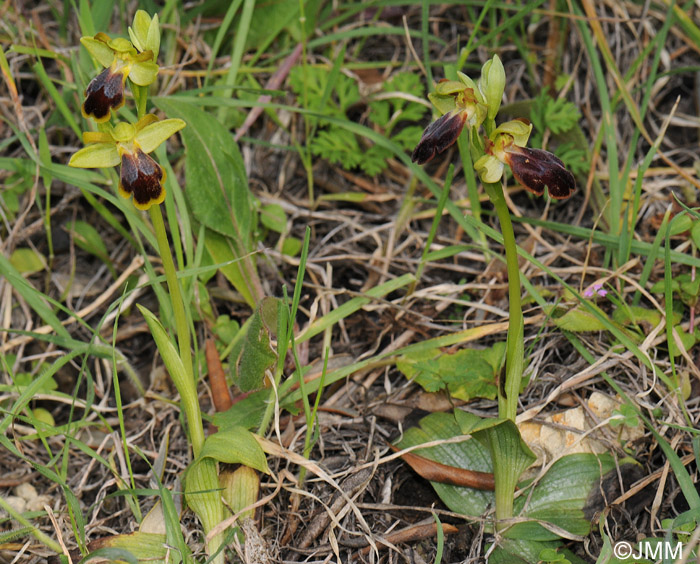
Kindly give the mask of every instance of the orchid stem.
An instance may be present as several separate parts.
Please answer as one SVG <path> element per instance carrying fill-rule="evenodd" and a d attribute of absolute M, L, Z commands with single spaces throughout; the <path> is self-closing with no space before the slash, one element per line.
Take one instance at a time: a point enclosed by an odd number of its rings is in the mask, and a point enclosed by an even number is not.
<path fill-rule="evenodd" d="M 191 381 L 195 383 L 190 341 L 190 333 L 177 274 L 171 252 L 160 205 L 153 205 L 148 209 L 154 229 L 165 274 L 175 321 L 180 358 Z M 193 448 L 194 456 L 197 457 L 201 448 L 204 439 L 201 421 L 188 421 Z"/>
<path fill-rule="evenodd" d="M 509 210 L 507 206 L 503 192 L 503 186 L 499 183 L 484 183 L 484 188 L 494 206 L 500 222 L 504 245 L 508 278 L 509 300 L 509 326 L 507 336 L 506 367 L 505 382 L 499 388 L 498 400 L 500 417 L 509 419 L 515 422 L 524 363 L 524 327 L 522 311 L 520 277 L 516 243 Z"/>

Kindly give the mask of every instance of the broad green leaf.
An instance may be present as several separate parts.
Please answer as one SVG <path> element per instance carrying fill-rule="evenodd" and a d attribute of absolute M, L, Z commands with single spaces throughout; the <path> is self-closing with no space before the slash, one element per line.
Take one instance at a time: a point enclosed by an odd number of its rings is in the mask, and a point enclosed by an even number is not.
<path fill-rule="evenodd" d="M 233 340 L 240 330 L 240 326 L 238 322 L 231 319 L 227 314 L 218 316 L 214 325 L 211 329 L 218 339 L 227 345 Z"/>
<path fill-rule="evenodd" d="M 46 263 L 45 258 L 39 253 L 33 249 L 29 248 L 18 248 L 13 251 L 10 257 L 10 262 L 12 265 L 19 273 L 27 275 L 42 271 L 45 267 Z"/>
<path fill-rule="evenodd" d="M 624 306 L 616 309 L 613 313 L 612 320 L 623 325 L 637 324 L 644 323 L 649 324 L 652 328 L 656 327 L 660 323 L 662 318 L 661 313 L 656 310 L 652 310 L 641 306 Z M 680 315 L 678 321 L 680 323 Z"/>
<path fill-rule="evenodd" d="M 256 49 L 261 45 L 270 41 L 295 19 L 298 19 L 299 5 L 297 2 L 290 2 L 287 0 L 267 0 L 269 1 L 256 3 L 255 10 L 251 19 L 246 42 L 246 50 Z M 237 15 L 235 21 L 241 20 Z"/>
<path fill-rule="evenodd" d="M 670 236 L 675 236 L 685 232 L 691 229 L 693 225 L 693 221 L 691 217 L 685 213 L 681 215 L 676 215 L 671 221 L 669 228 L 669 232 Z"/>
<path fill-rule="evenodd" d="M 472 414 L 459 410 L 455 410 L 455 418 L 459 425 L 462 433 L 469 433 L 485 447 L 490 451 L 493 467 L 493 471 L 496 488 L 496 512 L 497 518 L 510 517 L 512 513 L 513 496 L 518 480 L 522 474 L 537 458 L 522 439 L 519 431 L 514 422 L 508 419 L 481 419 Z"/>
<path fill-rule="evenodd" d="M 463 442 L 447 444 L 412 451 L 416 454 L 447 465 L 483 472 L 492 472 L 493 468 L 488 450 L 478 440 L 468 439 Z M 493 492 L 477 490 L 470 488 L 431 482 L 437 494 L 452 511 L 469 516 L 478 516 L 483 514 L 489 506 L 493 506 L 495 499 Z M 453 414 L 435 413 L 423 418 L 417 427 L 407 429 L 397 446 L 401 449 L 441 439 L 448 439 L 463 434 Z"/>
<path fill-rule="evenodd" d="M 615 469 L 615 462 L 613 457 L 607 454 L 600 455 L 586 454 L 571 454 L 563 457 L 556 461 L 541 480 L 535 486 L 530 495 L 522 495 L 515 500 L 515 513 L 521 516 L 548 522 L 566 530 L 572 534 L 584 536 L 590 532 L 591 512 L 595 510 L 595 506 L 587 507 L 598 492 L 601 479 L 609 472 Z M 510 538 L 538 540 L 555 540 L 557 535 L 534 522 L 516 524 L 505 533 Z"/>
<path fill-rule="evenodd" d="M 96 539 L 89 543 L 90 554 L 83 561 L 88 562 L 94 559 L 101 561 L 106 557 L 109 561 L 146 562 L 154 564 L 165 564 L 168 551 L 165 534 L 150 533 L 137 531 L 137 532 Z"/>
<path fill-rule="evenodd" d="M 211 114 L 190 103 L 171 98 L 153 98 L 154 103 L 170 117 L 182 119 L 188 125 L 180 132 L 186 148 L 186 197 L 195 218 L 210 229 L 235 239 L 242 252 L 250 250 L 253 208 L 242 158 L 230 132 Z"/>
<path fill-rule="evenodd" d="M 248 395 L 236 403 L 225 412 L 217 412 L 212 415 L 213 424 L 221 429 L 238 426 L 248 429 L 257 429 L 261 422 L 268 402 L 270 398 L 270 393 L 269 389 L 262 389 Z"/>
<path fill-rule="evenodd" d="M 692 224 L 691 231 L 690 229 L 691 238 L 696 247 L 700 247 L 700 221 L 696 220 Z"/>
<path fill-rule="evenodd" d="M 274 365 L 277 360 L 277 356 L 270 343 L 270 337 L 276 333 L 277 325 L 277 318 L 280 301 L 274 298 L 264 298 L 248 322 L 248 328 L 245 339 L 241 341 L 240 347 L 233 350 L 231 355 L 238 377 L 238 385 L 243 392 L 254 390 L 262 387 L 266 371 Z"/>
<path fill-rule="evenodd" d="M 532 540 L 504 538 L 493 551 L 488 560 L 489 564 L 538 564 L 541 562 L 540 555 L 542 551 L 548 549 L 555 550 L 563 545 L 560 541 L 553 541 L 545 542 Z"/>
<path fill-rule="evenodd" d="M 283 242 L 281 252 L 288 256 L 297 256 L 301 251 L 303 244 L 301 240 L 295 237 L 286 237 Z"/>
<path fill-rule="evenodd" d="M 517 429 L 509 420 L 483 419 L 458 409 L 455 414 L 435 413 L 421 419 L 419 428 L 409 428 L 397 446 L 403 448 L 441 439 L 448 439 L 464 434 L 471 434 L 476 438 L 453 444 L 447 444 L 415 451 L 415 453 L 443 464 L 485 472 L 494 472 L 489 448 L 500 458 L 515 466 L 513 475 L 534 460 L 534 455 L 520 438 Z M 595 510 L 595 504 L 591 502 L 599 488 L 599 480 L 615 467 L 614 459 L 609 455 L 577 454 L 563 457 L 555 463 L 530 492 L 525 492 L 515 499 L 514 515 L 545 521 L 577 535 L 587 535 L 590 527 L 590 512 Z M 451 510 L 467 516 L 479 516 L 496 502 L 494 493 L 438 483 L 432 483 L 440 498 Z M 513 526 L 504 533 L 510 539 L 527 539 L 535 541 L 557 540 L 556 535 L 535 522 L 525 522 Z M 538 555 L 540 549 L 559 545 L 543 543 L 534 554 Z"/>
<path fill-rule="evenodd" d="M 265 455 L 262 449 L 250 431 L 243 427 L 238 426 L 222 429 L 206 438 L 199 458 L 210 458 L 216 461 L 232 464 L 240 463 L 265 473 L 269 472 Z"/>
<path fill-rule="evenodd" d="M 218 479 L 216 459 L 205 457 L 197 460 L 190 465 L 185 475 L 185 496 L 187 504 L 197 515 L 202 523 L 205 532 L 209 531 L 224 519 L 224 507 L 221 501 L 220 485 Z"/>
<path fill-rule="evenodd" d="M 696 338 L 694 334 L 690 334 L 685 331 L 679 326 L 675 326 L 675 330 L 678 334 L 684 350 L 683 352 L 689 351 L 696 342 Z M 675 339 L 670 339 L 668 345 L 670 354 L 675 357 L 679 356 L 682 352 L 679 347 Z"/>

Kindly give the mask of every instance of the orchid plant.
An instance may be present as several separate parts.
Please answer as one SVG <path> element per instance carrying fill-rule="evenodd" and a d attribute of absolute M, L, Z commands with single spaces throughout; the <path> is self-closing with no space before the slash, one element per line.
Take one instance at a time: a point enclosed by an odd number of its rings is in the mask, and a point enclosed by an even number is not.
<path fill-rule="evenodd" d="M 162 166 L 149 154 L 187 124 L 181 119 L 158 119 L 154 114 L 146 113 L 148 94 L 147 87 L 156 80 L 159 69 L 156 61 L 160 45 L 158 16 L 150 17 L 145 11 L 138 11 L 129 30 L 130 39 L 120 38 L 112 39 L 103 33 L 81 39 L 81 43 L 104 69 L 88 84 L 82 106 L 83 117 L 95 121 L 98 130 L 83 132 L 84 148 L 77 151 L 68 162 L 70 166 L 82 168 L 110 168 L 120 164 L 118 191 L 123 198 L 133 198 L 133 205 L 139 210 L 148 211 L 156 237 L 169 291 L 169 297 L 174 315 L 178 345 L 176 349 L 156 316 L 144 308 L 139 308 L 145 318 L 170 375 L 179 393 L 181 407 L 186 416 L 187 430 L 194 458 L 185 477 L 185 488 L 188 504 L 199 517 L 207 537 L 207 548 L 213 562 L 224 562 L 224 534 L 212 530 L 225 518 L 226 512 L 218 491 L 220 487 L 217 466 L 217 458 L 206 452 L 203 422 L 197 396 L 197 380 L 191 350 L 190 327 L 160 205 L 166 198 L 165 182 L 166 174 Z M 125 88 L 128 82 L 136 103 L 138 120 L 134 123 L 119 121 L 113 124 L 114 115 L 126 102 Z M 180 555 L 185 562 L 192 559 L 184 548 Z M 257 467 L 264 466 L 264 459 Z"/>
<path fill-rule="evenodd" d="M 533 127 L 527 119 L 515 119 L 496 126 L 496 119 L 504 93 L 506 81 L 505 70 L 497 55 L 483 64 L 481 76 L 476 82 L 463 73 L 457 72 L 458 80 L 441 80 L 429 98 L 442 116 L 426 128 L 412 155 L 412 160 L 420 165 L 426 163 L 452 146 L 467 126 L 469 145 L 473 165 L 498 215 L 503 236 L 509 285 L 509 328 L 507 336 L 505 380 L 499 384 L 499 419 L 479 422 L 465 416 L 463 412 L 456 413 L 463 433 L 470 433 L 489 447 L 494 467 L 497 529 L 502 529 L 506 520 L 513 516 L 513 494 L 519 475 L 536 458 L 520 437 L 515 420 L 524 366 L 524 332 L 517 248 L 510 215 L 503 192 L 506 166 L 510 168 L 514 179 L 536 195 L 543 195 L 546 187 L 551 198 L 562 199 L 570 197 L 576 188 L 574 176 L 557 157 L 547 151 L 525 147 Z"/>

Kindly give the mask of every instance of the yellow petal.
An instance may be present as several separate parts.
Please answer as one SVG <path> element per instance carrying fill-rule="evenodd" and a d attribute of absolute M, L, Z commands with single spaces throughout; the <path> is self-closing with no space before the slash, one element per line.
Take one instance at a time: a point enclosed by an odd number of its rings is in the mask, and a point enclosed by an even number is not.
<path fill-rule="evenodd" d="M 114 51 L 104 42 L 91 37 L 82 37 L 80 40 L 82 45 L 86 48 L 92 57 L 96 60 L 104 67 L 110 67 L 115 57 Z"/>
<path fill-rule="evenodd" d="M 120 163 L 120 157 L 115 143 L 97 143 L 89 145 L 78 151 L 72 156 L 68 164 L 73 167 L 82 168 L 98 168 L 113 167 Z"/>
<path fill-rule="evenodd" d="M 149 153 L 158 147 L 162 143 L 179 130 L 185 127 L 185 122 L 180 119 L 167 119 L 146 126 L 134 136 L 134 140 L 145 153 Z"/>

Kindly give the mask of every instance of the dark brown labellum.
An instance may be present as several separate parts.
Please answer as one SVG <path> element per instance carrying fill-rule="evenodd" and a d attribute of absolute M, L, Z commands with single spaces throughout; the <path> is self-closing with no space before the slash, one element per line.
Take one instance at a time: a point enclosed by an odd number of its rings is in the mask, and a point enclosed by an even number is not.
<path fill-rule="evenodd" d="M 103 71 L 90 82 L 85 92 L 86 98 L 82 108 L 83 114 L 86 118 L 91 116 L 97 123 L 107 121 L 110 117 L 110 111 L 113 109 L 119 109 L 124 103 L 124 75 L 120 72 L 113 72 L 111 68 L 108 68 Z"/>
<path fill-rule="evenodd" d="M 164 196 L 164 189 L 162 185 L 165 175 L 163 169 L 156 161 L 139 149 L 132 153 L 126 152 L 122 155 L 120 177 L 120 192 L 125 196 L 133 194 L 135 204 L 140 209 L 145 209 L 151 204 L 162 203 Z"/>
<path fill-rule="evenodd" d="M 467 112 L 458 110 L 454 110 L 443 115 L 437 120 L 429 125 L 424 131 L 422 137 L 412 154 L 412 161 L 418 164 L 425 164 L 444 151 L 456 142 L 464 127 L 467 117 Z"/>
<path fill-rule="evenodd" d="M 526 188 L 537 195 L 543 195 L 546 186 L 551 197 L 557 199 L 565 199 L 570 197 L 575 189 L 575 179 L 572 173 L 566 169 L 562 161 L 553 154 L 543 150 L 520 147 L 514 145 L 506 150 L 506 159 L 511 168 L 514 178 Z"/>

